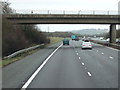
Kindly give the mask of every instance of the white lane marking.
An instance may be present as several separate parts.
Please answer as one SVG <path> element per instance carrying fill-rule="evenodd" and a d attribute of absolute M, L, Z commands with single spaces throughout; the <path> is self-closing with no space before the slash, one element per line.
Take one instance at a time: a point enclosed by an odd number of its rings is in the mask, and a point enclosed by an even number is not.
<path fill-rule="evenodd" d="M 98 50 L 97 51 L 98 53 Z"/>
<path fill-rule="evenodd" d="M 90 77 L 93 75 L 89 72 L 87 72 Z"/>
<path fill-rule="evenodd" d="M 86 66 L 85 69 L 87 69 Z"/>
<path fill-rule="evenodd" d="M 82 61 L 82 65 L 84 66 L 85 65 Z"/>
<path fill-rule="evenodd" d="M 78 53 L 77 54 L 78 56 Z"/>
<path fill-rule="evenodd" d="M 78 58 L 81 59 L 81 57 Z"/>
<path fill-rule="evenodd" d="M 40 65 L 40 66 L 34 73 L 28 80 L 24 85 L 23 85 L 21 90 L 28 87 L 33 80 L 40 71 L 48 61 L 57 51 L 60 47 L 62 47 L 63 44 L 60 45 L 60 46 L 51 53 L 52 54 L 48 56 L 46 60 L 41 64 L 43 65 Z"/>
<path fill-rule="evenodd" d="M 110 56 L 109 58 L 112 59 L 114 58 Z"/>
<path fill-rule="evenodd" d="M 102 52 L 101 54 L 103 55 L 105 53 Z"/>

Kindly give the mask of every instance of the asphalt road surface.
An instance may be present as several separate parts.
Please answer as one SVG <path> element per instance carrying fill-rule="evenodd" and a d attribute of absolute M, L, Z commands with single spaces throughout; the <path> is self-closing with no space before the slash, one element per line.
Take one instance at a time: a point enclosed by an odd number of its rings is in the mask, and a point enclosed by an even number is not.
<path fill-rule="evenodd" d="M 80 44 L 81 46 L 81 41 L 70 41 L 70 45 L 65 45 L 58 49 L 55 53 L 48 61 L 43 67 L 40 71 L 27 88 L 118 88 L 118 50 L 116 50 L 109 48 L 97 44 L 91 43 L 93 44 L 93 48 L 92 50 L 88 49 L 82 50 Z M 38 51 L 38 52 L 33 54 L 29 56 L 24 59 L 3 68 L 3 88 L 16 88 L 22 86 L 22 82 L 27 80 L 44 60 L 52 53 L 54 49 L 60 45 L 62 43 L 58 43 L 58 44 L 52 46 L 52 47 Z"/>

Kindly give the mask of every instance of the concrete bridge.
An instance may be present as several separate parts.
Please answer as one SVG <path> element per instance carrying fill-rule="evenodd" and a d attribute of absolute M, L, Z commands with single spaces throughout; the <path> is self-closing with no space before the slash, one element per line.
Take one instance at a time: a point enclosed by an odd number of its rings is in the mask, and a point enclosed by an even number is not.
<path fill-rule="evenodd" d="M 13 23 L 22 24 L 110 24 L 110 43 L 116 43 L 116 25 L 119 24 L 120 24 L 120 15 L 86 15 L 80 14 L 82 15 L 76 14 L 78 15 L 72 14 L 11 14 L 9 15 L 4 15 L 7 19 L 11 20 Z"/>
<path fill-rule="evenodd" d="M 45 14 L 13 14 L 9 15 L 5 15 L 6 18 L 14 22 L 14 23 L 23 24 L 120 24 L 120 15 L 82 15 L 66 14 L 61 14 L 63 15 L 55 14 L 47 14 L 49 15 Z"/>

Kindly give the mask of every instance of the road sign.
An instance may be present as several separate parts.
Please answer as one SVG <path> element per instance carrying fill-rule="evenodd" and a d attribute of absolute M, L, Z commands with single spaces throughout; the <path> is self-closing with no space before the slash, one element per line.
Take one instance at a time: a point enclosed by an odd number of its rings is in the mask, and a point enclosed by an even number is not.
<path fill-rule="evenodd" d="M 77 37 L 75 35 L 71 35 L 72 40 L 73 40 Z"/>

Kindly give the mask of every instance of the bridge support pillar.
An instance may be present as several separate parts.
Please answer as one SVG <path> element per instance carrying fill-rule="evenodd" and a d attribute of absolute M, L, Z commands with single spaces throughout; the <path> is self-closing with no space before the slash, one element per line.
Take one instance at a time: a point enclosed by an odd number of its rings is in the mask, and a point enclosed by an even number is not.
<path fill-rule="evenodd" d="M 110 27 L 110 41 L 108 42 L 115 44 L 116 42 L 116 25 L 115 24 L 111 24 Z"/>

